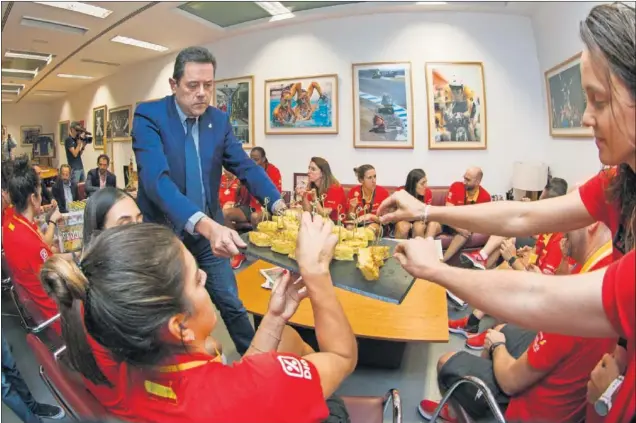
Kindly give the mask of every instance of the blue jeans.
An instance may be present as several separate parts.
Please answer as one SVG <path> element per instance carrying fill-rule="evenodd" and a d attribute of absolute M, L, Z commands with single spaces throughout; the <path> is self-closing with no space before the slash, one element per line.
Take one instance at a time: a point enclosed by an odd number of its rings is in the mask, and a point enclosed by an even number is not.
<path fill-rule="evenodd" d="M 33 410 L 37 404 L 22 377 L 17 367 L 8 344 L 2 336 L 2 396 L 2 402 L 7 406 L 25 423 L 41 423 L 40 418 L 34 414 Z"/>
<path fill-rule="evenodd" d="M 238 290 L 234 273 L 231 267 L 229 259 L 213 256 L 209 240 L 201 236 L 184 235 L 184 243 L 196 260 L 199 266 L 207 275 L 206 288 L 213 302 L 218 309 L 238 352 L 242 355 L 247 351 L 255 333 L 242 302 L 238 297 Z"/>
<path fill-rule="evenodd" d="M 72 172 L 72 176 L 71 174 L 72 181 L 78 184 L 85 181 L 85 174 L 83 169 L 73 169 Z"/>

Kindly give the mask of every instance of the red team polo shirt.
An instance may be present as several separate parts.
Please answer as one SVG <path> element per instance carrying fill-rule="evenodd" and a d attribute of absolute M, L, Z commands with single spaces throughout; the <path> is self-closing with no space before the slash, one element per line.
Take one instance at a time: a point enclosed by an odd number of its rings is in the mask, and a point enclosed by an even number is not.
<path fill-rule="evenodd" d="M 279 192 L 282 193 L 282 177 L 280 172 L 278 168 L 271 163 L 267 163 L 265 170 L 266 173 L 270 179 L 274 184 Z M 259 201 L 254 197 L 250 195 L 250 206 L 254 211 L 261 212 L 262 207 Z M 274 200 L 271 198 L 270 202 Z"/>
<path fill-rule="evenodd" d="M 328 189 L 326 193 L 326 197 L 324 203 L 324 207 L 332 210 L 329 217 L 330 217 L 332 221 L 337 222 L 338 220 L 338 206 L 341 206 L 341 213 L 346 213 L 348 210 L 347 198 L 345 192 L 343 188 L 340 184 L 332 184 Z M 313 195 L 310 193 L 308 193 L 308 198 L 311 202 L 313 199 Z"/>
<path fill-rule="evenodd" d="M 42 238 L 35 223 L 29 221 L 19 213 L 10 211 L 6 209 L 2 227 L 2 241 L 5 252 L 6 263 L 11 271 L 13 281 L 20 299 L 37 323 L 42 323 L 58 314 L 58 309 L 54 300 L 49 297 L 39 279 L 39 275 L 42 264 L 53 254 Z M 52 327 L 60 334 L 61 330 L 60 323 L 56 322 Z"/>
<path fill-rule="evenodd" d="M 461 182 L 454 182 L 450 187 L 447 195 L 446 202 L 455 205 L 455 206 L 471 204 L 478 204 L 492 201 L 489 193 L 480 185 L 474 199 L 469 199 L 466 192 L 465 185 Z"/>
<path fill-rule="evenodd" d="M 141 371 L 122 364 L 117 376 L 116 388 L 119 392 L 117 407 L 107 409 L 110 413 L 127 421 L 143 423 L 185 423 L 196 422 L 223 423 L 320 423 L 330 415 L 323 394 L 318 373 L 312 363 L 293 355 L 271 352 L 247 357 L 231 366 L 212 361 L 208 355 L 197 353 L 179 355 L 174 358 L 173 365 L 159 367 L 156 372 Z M 112 393 L 106 392 L 109 400 L 113 400 Z M 98 400 L 103 403 L 98 391 Z"/>
<path fill-rule="evenodd" d="M 377 210 L 379 206 L 383 201 L 389 197 L 389 192 L 384 188 L 380 186 L 376 186 L 375 191 L 372 197 L 372 204 L 369 206 L 363 199 L 361 190 L 362 190 L 361 184 L 350 189 L 348 196 L 349 201 L 357 197 L 359 206 L 364 208 L 366 206 L 371 209 L 361 213 L 361 215 L 366 213 L 373 214 L 377 214 Z"/>
<path fill-rule="evenodd" d="M 527 351 L 528 364 L 539 371 L 550 371 L 548 375 L 517 397 L 511 398 L 505 416 L 508 421 L 539 422 L 578 422 L 585 418 L 587 386 L 591 372 L 605 353 L 612 352 L 616 344 L 616 338 L 586 338 L 539 332 L 534 341 Z M 612 261 L 612 253 L 611 242 L 599 249 L 579 270 L 584 271 L 594 271 L 608 266 Z"/>
<path fill-rule="evenodd" d="M 538 256 L 536 264 L 539 269 L 545 274 L 550 274 L 554 275 L 562 262 L 562 252 L 560 242 L 563 237 L 563 233 L 554 233 L 550 234 L 543 234 L 538 237 L 535 247 L 535 254 Z"/>
<path fill-rule="evenodd" d="M 636 411 L 636 353 L 635 349 L 636 341 L 636 293 L 635 288 L 636 282 L 635 261 L 634 249 L 621 258 L 622 254 L 619 250 L 622 246 L 620 232 L 620 213 L 617 204 L 608 204 L 605 194 L 605 190 L 616 173 L 615 169 L 602 171 L 579 188 L 579 193 L 584 204 L 590 214 L 593 218 L 606 224 L 611 230 L 614 237 L 614 257 L 617 261 L 610 265 L 604 277 L 602 295 L 603 305 L 607 316 L 616 331 L 627 340 L 629 362 L 624 381 L 620 389 L 615 395 L 612 409 L 604 422 L 608 423 L 627 423 L 633 418 Z"/>

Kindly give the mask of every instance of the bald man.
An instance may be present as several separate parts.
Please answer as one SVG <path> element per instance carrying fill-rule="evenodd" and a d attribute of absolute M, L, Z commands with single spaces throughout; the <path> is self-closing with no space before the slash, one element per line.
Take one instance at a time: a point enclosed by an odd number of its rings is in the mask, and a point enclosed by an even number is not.
<path fill-rule="evenodd" d="M 478 167 L 471 167 L 466 170 L 463 178 L 463 182 L 456 182 L 451 185 L 446 198 L 446 206 L 460 206 L 470 204 L 478 204 L 492 201 L 490 195 L 480 184 L 483 176 L 483 171 Z M 464 229 L 442 225 L 436 222 L 430 222 L 427 228 L 426 237 L 436 237 L 442 232 L 453 235 L 452 241 L 444 254 L 444 262 L 449 261 L 466 243 L 470 239 L 471 233 Z"/>

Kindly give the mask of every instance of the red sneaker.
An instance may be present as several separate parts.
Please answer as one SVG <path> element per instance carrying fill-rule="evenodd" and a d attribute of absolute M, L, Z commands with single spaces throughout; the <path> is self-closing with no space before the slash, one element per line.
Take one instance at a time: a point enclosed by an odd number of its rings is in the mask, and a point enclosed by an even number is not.
<path fill-rule="evenodd" d="M 465 265 L 471 265 L 475 268 L 481 269 L 482 270 L 486 270 L 487 261 L 483 259 L 478 250 L 474 252 L 462 253 L 460 255 L 460 262 Z"/>
<path fill-rule="evenodd" d="M 246 256 L 243 254 L 239 254 L 234 256 L 231 258 L 231 264 L 232 268 L 236 270 L 236 269 L 240 268 L 240 267 L 246 259 Z"/>
<path fill-rule="evenodd" d="M 478 335 L 478 328 L 469 328 L 468 325 L 469 316 L 460 319 L 454 320 L 449 320 L 448 324 L 449 328 L 449 332 L 457 334 L 461 334 L 467 338 Z"/>
<path fill-rule="evenodd" d="M 476 336 L 471 337 L 466 340 L 466 347 L 475 350 L 483 350 L 487 333 L 487 331 L 485 331 L 480 334 Z"/>
<path fill-rule="evenodd" d="M 439 403 L 434 401 L 428 400 L 422 400 L 418 406 L 418 410 L 421 416 L 425 419 L 430 421 Z M 448 404 L 445 404 L 440 413 L 439 418 L 444 421 L 453 423 L 458 421 L 457 419 L 451 416 L 449 411 Z"/>

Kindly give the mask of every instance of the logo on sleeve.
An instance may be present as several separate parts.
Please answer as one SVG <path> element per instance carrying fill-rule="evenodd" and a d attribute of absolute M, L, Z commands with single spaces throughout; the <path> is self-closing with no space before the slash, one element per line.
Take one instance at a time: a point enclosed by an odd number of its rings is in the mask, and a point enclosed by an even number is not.
<path fill-rule="evenodd" d="M 545 345 L 547 341 L 545 339 L 542 332 L 538 332 L 535 338 L 533 345 L 533 350 L 535 353 L 538 352 L 541 347 L 541 346 Z"/>
<path fill-rule="evenodd" d="M 303 378 L 308 380 L 312 379 L 311 371 L 309 366 L 307 362 L 303 359 L 298 359 L 294 357 L 282 356 L 277 356 L 278 359 L 282 366 L 283 370 L 285 374 L 291 377 L 299 378 Z"/>
<path fill-rule="evenodd" d="M 46 261 L 48 258 L 48 252 L 44 249 L 43 248 L 40 252 L 40 256 L 43 261 Z"/>

